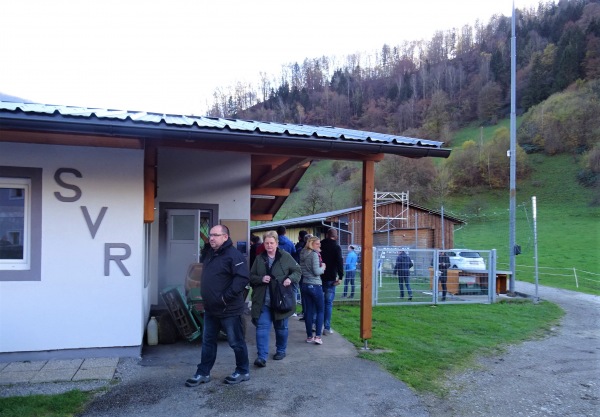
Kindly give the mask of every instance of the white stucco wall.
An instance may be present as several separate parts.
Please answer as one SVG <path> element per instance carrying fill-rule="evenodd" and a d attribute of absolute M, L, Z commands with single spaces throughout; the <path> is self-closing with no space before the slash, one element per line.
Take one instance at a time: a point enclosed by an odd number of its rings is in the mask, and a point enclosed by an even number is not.
<path fill-rule="evenodd" d="M 249 219 L 250 211 L 250 178 L 251 162 L 250 155 L 222 152 L 211 152 L 196 150 L 160 148 L 158 156 L 158 182 L 159 188 L 158 197 L 159 201 L 211 204 L 219 204 L 219 217 L 230 219 Z"/>
<path fill-rule="evenodd" d="M 143 285 L 143 150 L 133 150 L 8 143 L 0 143 L 0 165 L 39 168 L 43 168 L 42 239 L 41 280 L 25 282 L 0 282 L 0 353 L 68 349 L 139 346 L 143 337 L 145 305 L 148 301 Z M 104 273 L 105 243 L 125 244 L 131 248 L 131 256 L 122 262 L 131 275 L 126 277 L 114 262 L 110 262 L 109 276 Z M 65 196 L 74 196 L 73 191 L 61 187 L 53 177 L 58 168 L 70 168 L 81 172 L 82 178 L 67 174 L 62 176 L 63 181 L 81 188 L 81 198 L 74 202 L 61 202 L 53 193 L 58 192 Z M 85 220 L 82 207 L 89 212 L 91 220 L 95 223 L 103 206 L 108 208 L 94 239 Z M 123 253 L 114 249 L 114 254 Z"/>

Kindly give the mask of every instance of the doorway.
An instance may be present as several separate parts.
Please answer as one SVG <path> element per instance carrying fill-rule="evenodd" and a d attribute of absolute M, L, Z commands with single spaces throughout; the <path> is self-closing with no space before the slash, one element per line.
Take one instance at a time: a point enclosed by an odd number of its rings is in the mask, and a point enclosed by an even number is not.
<path fill-rule="evenodd" d="M 160 203 L 159 250 L 159 277 L 158 282 L 160 291 L 167 287 L 176 286 L 184 287 L 187 270 L 190 264 L 199 262 L 201 252 L 204 246 L 208 244 L 209 229 L 215 224 L 218 217 L 218 206 L 186 203 Z"/>

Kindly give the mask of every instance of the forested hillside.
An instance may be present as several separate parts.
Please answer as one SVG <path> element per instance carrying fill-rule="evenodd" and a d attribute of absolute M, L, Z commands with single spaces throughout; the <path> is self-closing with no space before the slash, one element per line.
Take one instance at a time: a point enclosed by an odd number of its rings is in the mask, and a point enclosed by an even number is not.
<path fill-rule="evenodd" d="M 387 156 L 384 162 L 377 164 L 376 187 L 390 191 L 410 191 L 412 201 L 424 204 L 441 204 L 450 195 L 471 194 L 478 189 L 507 189 L 509 175 L 509 159 L 505 156 L 509 145 L 509 130 L 507 124 L 497 130 L 496 123 L 510 115 L 510 61 L 511 17 L 495 15 L 490 21 L 437 32 L 430 41 L 406 41 L 399 45 L 385 45 L 370 56 L 350 55 L 338 66 L 327 56 L 289 64 L 279 76 L 268 77 L 265 73 L 258 91 L 240 84 L 230 91 L 216 94 L 211 116 L 347 127 L 444 141 L 453 151 L 451 157 L 444 161 L 426 159 L 415 161 L 402 157 Z M 577 165 L 576 175 L 580 183 L 596 192 L 586 203 L 599 204 L 598 175 L 600 168 L 600 117 L 600 2 L 588 0 L 572 0 L 542 3 L 535 9 L 517 11 L 516 37 L 518 113 L 522 122 L 518 131 L 517 178 L 522 181 L 531 175 L 530 155 L 537 153 L 552 155 L 567 153 L 573 157 L 568 161 Z M 358 202 L 358 186 L 353 165 L 337 162 L 332 177 L 356 191 L 350 201 Z M 341 208 L 338 199 L 316 194 L 312 197 L 321 204 L 307 204 L 308 212 Z M 455 140 L 456 131 L 470 126 L 472 135 Z M 314 180 L 317 186 L 324 181 L 317 176 Z"/>
<path fill-rule="evenodd" d="M 370 55 L 350 55 L 340 64 L 330 57 L 306 58 L 303 63 L 287 63 L 281 74 L 263 75 L 260 86 L 238 85 L 226 91 L 216 91 L 211 116 L 248 118 L 258 120 L 340 126 L 450 141 L 450 131 L 474 122 L 481 124 L 493 123 L 507 116 L 509 110 L 511 17 L 495 15 L 490 21 L 439 31 L 428 41 L 404 41 L 399 45 L 386 44 Z M 600 72 L 600 3 L 589 0 L 571 0 L 558 3 L 541 3 L 537 9 L 518 11 L 517 32 L 517 93 L 519 109 L 522 113 L 555 93 L 563 90 L 576 81 L 596 79 Z"/>

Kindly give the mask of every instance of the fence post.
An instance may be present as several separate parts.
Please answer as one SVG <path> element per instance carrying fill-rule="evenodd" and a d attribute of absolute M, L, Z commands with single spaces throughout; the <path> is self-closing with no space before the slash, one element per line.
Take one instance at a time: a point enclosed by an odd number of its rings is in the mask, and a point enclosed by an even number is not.
<path fill-rule="evenodd" d="M 434 249 L 433 254 L 432 268 L 433 272 L 432 281 L 432 291 L 433 301 L 432 299 L 433 304 L 437 304 L 439 295 L 438 293 L 439 277 L 439 253 L 438 249 Z"/>
<path fill-rule="evenodd" d="M 488 261 L 489 269 L 488 267 L 489 272 L 488 281 L 488 299 L 490 303 L 494 303 L 496 301 L 497 271 L 496 267 L 497 257 L 496 249 L 492 249 L 489 254 Z"/>
<path fill-rule="evenodd" d="M 575 278 L 576 284 L 576 288 L 578 288 L 578 279 L 576 271 L 576 269 L 577 268 L 573 267 L 573 270 Z"/>

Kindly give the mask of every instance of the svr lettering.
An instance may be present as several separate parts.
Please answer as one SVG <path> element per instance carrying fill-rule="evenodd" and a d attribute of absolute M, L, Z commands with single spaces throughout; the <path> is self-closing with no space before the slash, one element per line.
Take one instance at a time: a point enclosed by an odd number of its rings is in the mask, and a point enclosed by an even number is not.
<path fill-rule="evenodd" d="M 104 258 L 104 276 L 110 276 L 110 261 L 114 261 L 125 276 L 130 276 L 129 272 L 122 261 L 128 259 L 131 254 L 131 250 L 130 246 L 124 243 L 105 243 Z M 81 172 L 73 168 L 58 168 L 54 175 L 54 179 L 59 186 L 71 191 L 75 194 L 71 196 L 62 195 L 59 191 L 54 193 L 55 197 L 62 202 L 76 202 L 82 197 L 82 190 L 77 186 L 64 181 L 62 177 L 63 174 L 71 174 L 77 178 L 83 178 Z M 99 228 L 109 207 L 102 207 L 95 222 L 91 218 L 87 206 L 80 206 L 87 226 L 93 240 Z M 121 254 L 112 254 L 110 249 L 121 249 L 125 252 Z"/>

